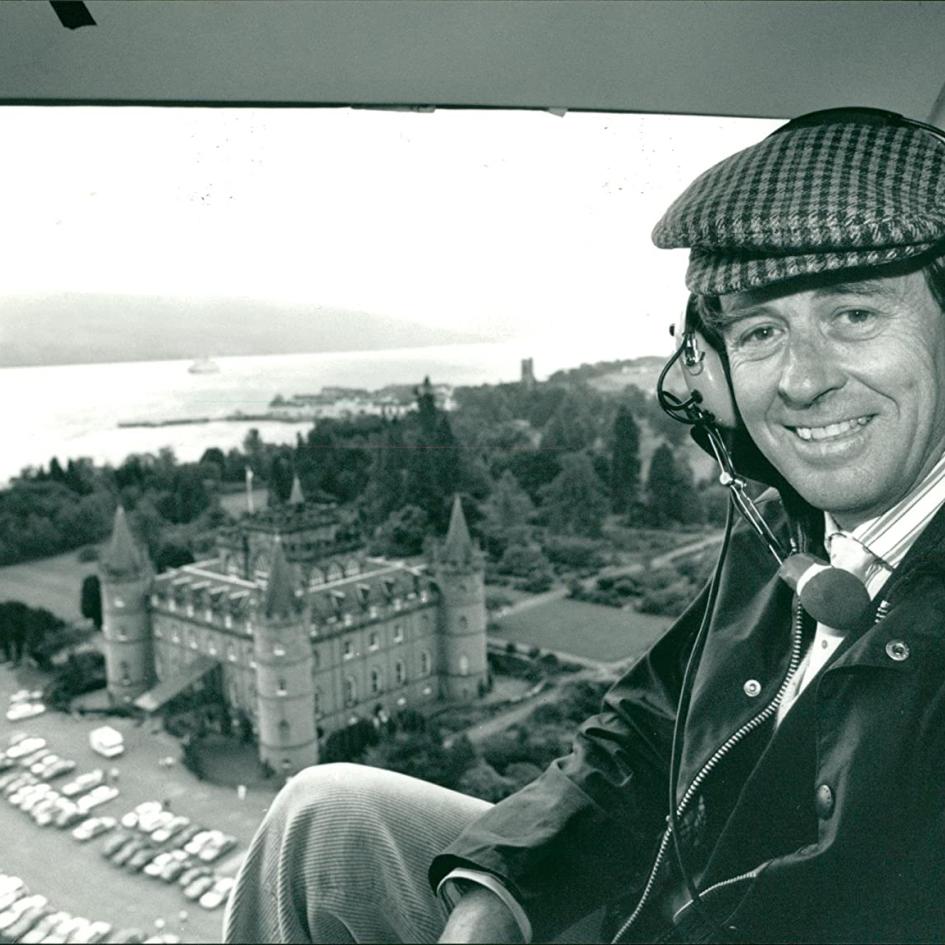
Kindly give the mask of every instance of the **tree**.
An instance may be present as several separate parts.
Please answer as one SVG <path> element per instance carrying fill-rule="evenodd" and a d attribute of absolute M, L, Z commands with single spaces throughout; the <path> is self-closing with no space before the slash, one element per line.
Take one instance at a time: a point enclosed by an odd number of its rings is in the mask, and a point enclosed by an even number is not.
<path fill-rule="evenodd" d="M 486 501 L 482 503 L 479 527 L 484 539 L 487 550 L 497 557 L 502 555 L 508 545 L 511 535 L 528 535 L 530 531 L 530 523 L 534 516 L 534 505 L 528 495 L 521 487 L 515 477 L 509 470 L 505 470 Z"/>
<path fill-rule="evenodd" d="M 84 578 L 81 586 L 80 605 L 80 611 L 83 617 L 91 619 L 96 629 L 101 630 L 103 621 L 100 580 L 98 576 L 93 573 Z"/>
<path fill-rule="evenodd" d="M 614 512 L 618 514 L 625 514 L 637 499 L 639 490 L 640 458 L 639 454 L 640 436 L 639 428 L 633 416 L 627 408 L 622 405 L 614 421 L 610 471 L 611 505 Z"/>
<path fill-rule="evenodd" d="M 701 499 L 693 481 L 691 470 L 686 462 L 677 459 L 669 445 L 663 442 L 655 451 L 651 461 L 647 483 L 648 506 L 654 525 L 661 526 L 669 522 L 688 524 L 701 523 L 704 517 L 701 504 Z"/>
<path fill-rule="evenodd" d="M 409 557 L 422 553 L 424 540 L 429 530 L 429 519 L 425 511 L 413 505 L 408 505 L 391 514 L 387 520 L 375 531 L 371 547 L 371 553 L 395 557 Z"/>
<path fill-rule="evenodd" d="M 562 471 L 544 491 L 543 512 L 551 530 L 561 533 L 594 537 L 600 534 L 602 524 L 609 504 L 602 485 L 594 470 L 590 457 L 585 453 L 574 453 L 562 457 Z"/>

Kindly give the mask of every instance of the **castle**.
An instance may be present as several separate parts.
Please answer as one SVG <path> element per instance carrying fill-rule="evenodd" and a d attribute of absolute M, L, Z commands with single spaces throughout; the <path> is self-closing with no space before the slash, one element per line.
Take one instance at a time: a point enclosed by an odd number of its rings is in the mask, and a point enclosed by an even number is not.
<path fill-rule="evenodd" d="M 319 739 L 361 719 L 380 718 L 439 699 L 470 700 L 483 693 L 487 684 L 486 631 L 483 557 L 469 535 L 460 500 L 455 497 L 447 537 L 435 548 L 429 568 L 358 555 L 332 504 L 305 502 L 296 480 L 289 503 L 249 515 L 217 538 L 217 557 L 155 575 L 147 555 L 134 542 L 121 506 L 116 513 L 111 541 L 100 562 L 107 685 L 112 702 L 155 712 L 189 686 L 210 687 L 233 715 L 250 719 L 261 761 L 286 776 L 318 761 Z"/>

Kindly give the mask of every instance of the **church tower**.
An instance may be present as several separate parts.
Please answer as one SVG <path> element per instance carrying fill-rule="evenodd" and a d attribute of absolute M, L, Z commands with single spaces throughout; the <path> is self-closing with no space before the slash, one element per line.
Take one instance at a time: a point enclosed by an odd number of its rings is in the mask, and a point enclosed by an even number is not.
<path fill-rule="evenodd" d="M 298 594 L 295 573 L 286 560 L 280 539 L 276 537 L 265 590 L 257 606 L 254 646 L 256 677 L 259 757 L 280 775 L 289 776 L 318 761 L 312 649 L 308 634 L 308 612 L 306 599 Z"/>
<path fill-rule="evenodd" d="M 113 704 L 126 704 L 150 688 L 154 681 L 154 669 L 148 597 L 153 576 L 152 568 L 145 552 L 138 548 L 131 534 L 123 508 L 119 506 L 116 512 L 111 540 L 99 563 L 108 694 Z"/>
<path fill-rule="evenodd" d="M 476 698 L 486 683 L 488 672 L 486 654 L 486 619 L 483 556 L 470 537 L 458 494 L 454 499 L 446 542 L 435 551 L 434 571 L 440 594 L 439 670 L 441 682 L 441 694 L 444 698 L 462 700 Z"/>

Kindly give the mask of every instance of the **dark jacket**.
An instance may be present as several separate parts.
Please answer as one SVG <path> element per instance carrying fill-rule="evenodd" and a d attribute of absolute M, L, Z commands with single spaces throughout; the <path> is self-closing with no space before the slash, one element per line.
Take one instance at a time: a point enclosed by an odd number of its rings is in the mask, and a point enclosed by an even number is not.
<path fill-rule="evenodd" d="M 752 941 L 942 941 L 945 937 L 945 514 L 939 511 L 874 602 L 874 623 L 860 635 L 851 634 L 775 730 L 777 695 L 813 628 L 797 618 L 790 590 L 775 576 L 773 561 L 748 529 L 735 528 L 689 710 L 676 797 L 681 799 L 695 778 L 679 830 L 688 863 L 713 917 L 733 939 Z M 706 604 L 705 591 L 658 643 L 607 693 L 602 713 L 582 725 L 570 755 L 555 762 L 539 779 L 479 817 L 430 867 L 434 885 L 459 864 L 485 870 L 501 878 L 529 915 L 536 942 L 547 941 L 578 918 L 607 903 L 629 916 L 651 877 L 647 903 L 628 937 L 652 941 L 660 924 L 677 910 L 681 885 L 668 849 L 650 878 L 668 814 L 668 760 L 681 677 Z M 675 917 L 681 940 L 711 938 L 685 906 Z"/>

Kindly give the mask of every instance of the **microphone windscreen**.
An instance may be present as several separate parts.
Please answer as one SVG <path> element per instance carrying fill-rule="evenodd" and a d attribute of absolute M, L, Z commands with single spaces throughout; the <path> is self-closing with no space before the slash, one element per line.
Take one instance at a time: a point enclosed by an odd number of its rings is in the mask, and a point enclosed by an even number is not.
<path fill-rule="evenodd" d="M 802 607 L 812 618 L 825 625 L 838 630 L 846 631 L 863 629 L 868 624 L 871 601 L 863 582 L 850 572 L 827 565 L 808 555 L 798 554 L 787 558 L 778 573 L 793 589 L 797 590 Z"/>

